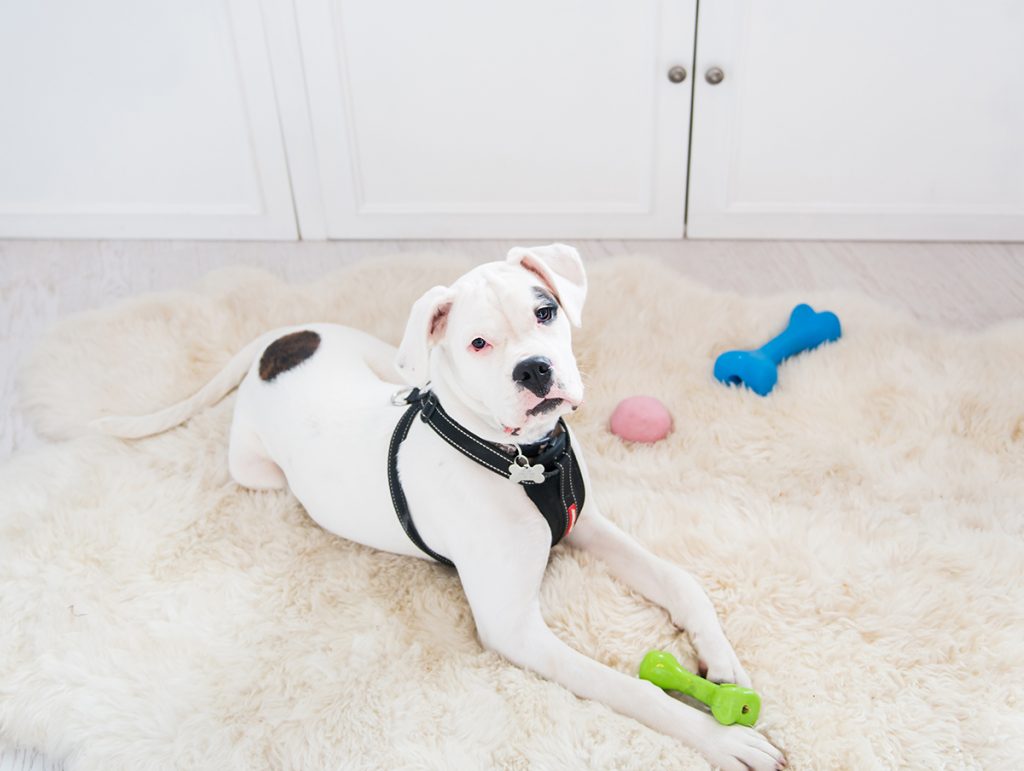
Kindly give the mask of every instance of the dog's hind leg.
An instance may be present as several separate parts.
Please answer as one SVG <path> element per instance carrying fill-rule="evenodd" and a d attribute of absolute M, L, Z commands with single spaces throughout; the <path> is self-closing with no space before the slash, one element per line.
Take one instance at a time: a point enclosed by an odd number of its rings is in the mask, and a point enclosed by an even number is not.
<path fill-rule="evenodd" d="M 715 765 L 723 769 L 767 771 L 785 767 L 785 760 L 782 754 L 754 729 L 736 725 L 722 726 L 710 715 L 674 699 L 653 684 L 610 668 L 574 650 L 556 637 L 542 618 L 538 593 L 548 554 L 513 548 L 516 539 L 514 533 L 496 534 L 500 549 L 477 549 L 474 555 L 468 550 L 455 558 L 461 580 L 473 612 L 481 642 L 513 662 L 562 685 L 580 697 L 593 699 L 658 731 L 676 738 L 701 752 Z"/>
<path fill-rule="evenodd" d="M 237 413 L 232 425 L 228 453 L 228 466 L 231 477 L 241 486 L 257 490 L 285 489 L 287 483 L 283 471 L 269 456 L 257 433 L 240 418 Z"/>

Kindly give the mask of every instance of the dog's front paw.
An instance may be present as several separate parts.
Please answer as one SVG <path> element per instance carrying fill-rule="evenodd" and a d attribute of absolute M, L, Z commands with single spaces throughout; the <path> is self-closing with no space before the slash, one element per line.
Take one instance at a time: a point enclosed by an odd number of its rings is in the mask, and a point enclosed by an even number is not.
<path fill-rule="evenodd" d="M 764 736 L 754 729 L 738 725 L 724 726 L 716 724 L 714 729 L 710 731 L 705 742 L 698 748 L 713 765 L 725 771 L 778 771 L 787 767 L 787 762 L 782 752 L 769 742 Z"/>
<path fill-rule="evenodd" d="M 748 688 L 752 687 L 750 678 L 741 665 L 732 646 L 720 631 L 718 634 L 704 635 L 695 634 L 690 637 L 698 656 L 699 674 L 711 681 L 717 683 L 733 683 Z"/>

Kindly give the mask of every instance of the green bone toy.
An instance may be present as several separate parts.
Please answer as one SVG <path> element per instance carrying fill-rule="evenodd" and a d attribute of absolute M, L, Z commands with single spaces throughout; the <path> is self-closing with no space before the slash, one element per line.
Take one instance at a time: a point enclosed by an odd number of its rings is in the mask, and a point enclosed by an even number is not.
<path fill-rule="evenodd" d="M 759 717 L 760 698 L 753 690 L 733 684 L 715 684 L 683 668 L 671 654 L 661 651 L 649 651 L 640 665 L 639 677 L 664 689 L 677 691 L 697 699 L 710 707 L 712 714 L 719 723 L 726 725 L 737 723 L 746 726 L 753 726 Z"/>

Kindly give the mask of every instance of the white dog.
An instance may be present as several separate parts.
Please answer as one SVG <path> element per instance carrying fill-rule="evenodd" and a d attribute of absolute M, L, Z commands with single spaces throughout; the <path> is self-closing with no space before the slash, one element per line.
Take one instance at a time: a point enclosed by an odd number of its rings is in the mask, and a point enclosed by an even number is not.
<path fill-rule="evenodd" d="M 255 489 L 290 489 L 316 522 L 336 535 L 388 552 L 455 563 L 483 644 L 508 659 L 694 747 L 724 769 L 775 769 L 785 766 L 783 755 L 753 728 L 719 725 L 710 715 L 673 698 L 654 685 L 611 669 L 571 649 L 551 632 L 541 616 L 538 593 L 552 545 L 560 539 L 603 558 L 614 575 L 669 612 L 674 623 L 687 631 L 710 680 L 750 685 L 706 595 L 690 573 L 651 554 L 603 517 L 592 494 L 583 456 L 561 417 L 582 403 L 583 386 L 571 348 L 570 323 L 578 327 L 586 292 L 585 274 L 577 250 L 563 245 L 511 250 L 506 261 L 480 265 L 448 287 L 432 287 L 414 305 L 398 350 L 360 331 L 332 324 L 311 324 L 272 331 L 245 347 L 214 379 L 190 399 L 147 417 L 101 419 L 96 425 L 107 433 L 134 438 L 169 429 L 239 385 L 228 455 L 230 475 L 241 485 Z"/>

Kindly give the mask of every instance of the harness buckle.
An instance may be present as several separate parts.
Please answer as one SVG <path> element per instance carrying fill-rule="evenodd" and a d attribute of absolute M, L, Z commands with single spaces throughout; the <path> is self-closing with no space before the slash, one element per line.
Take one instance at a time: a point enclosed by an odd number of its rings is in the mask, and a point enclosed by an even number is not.
<path fill-rule="evenodd" d="M 390 398 L 391 404 L 395 406 L 405 406 L 414 400 L 414 395 L 417 390 L 418 389 L 411 387 L 400 390 L 392 394 Z"/>
<path fill-rule="evenodd" d="M 438 402 L 433 393 L 428 391 L 421 397 L 421 418 L 424 422 L 429 421 L 435 410 Z"/>

